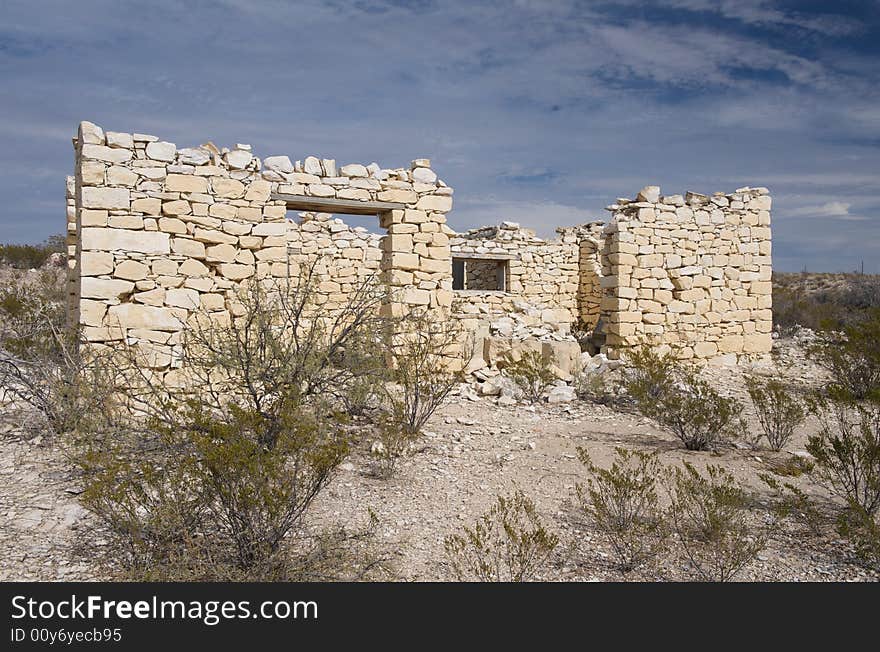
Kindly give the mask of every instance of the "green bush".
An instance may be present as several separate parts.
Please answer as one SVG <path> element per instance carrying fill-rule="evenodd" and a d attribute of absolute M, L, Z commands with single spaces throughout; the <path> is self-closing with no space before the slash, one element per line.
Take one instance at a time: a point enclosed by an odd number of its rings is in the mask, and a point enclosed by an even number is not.
<path fill-rule="evenodd" d="M 616 457 L 610 468 L 604 469 L 595 465 L 585 449 L 579 447 L 578 454 L 581 461 L 592 475 L 586 486 L 578 484 L 576 489 L 583 511 L 606 536 L 614 551 L 621 571 L 627 573 L 648 562 L 652 562 L 664 548 L 667 532 L 664 510 L 660 506 L 657 488 L 662 468 L 655 454 L 628 451 L 622 448 L 615 448 Z"/>
<path fill-rule="evenodd" d="M 627 354 L 627 363 L 623 371 L 623 386 L 628 394 L 635 402 L 639 410 L 645 414 L 654 410 L 657 403 L 675 381 L 680 369 L 680 364 L 672 355 L 660 353 L 657 348 L 646 343 L 641 346 L 630 349 Z"/>
<path fill-rule="evenodd" d="M 63 253 L 65 249 L 65 239 L 63 235 L 55 235 L 38 245 L 32 245 L 8 244 L 0 245 L 0 261 L 16 269 L 36 269 L 42 267 L 52 253 Z"/>
<path fill-rule="evenodd" d="M 870 398 L 880 399 L 880 309 L 876 309 L 863 321 L 846 327 L 842 336 L 826 335 L 821 342 L 809 350 L 810 355 L 832 375 L 832 389 L 845 393 L 855 400 Z"/>
<path fill-rule="evenodd" d="M 110 535 L 116 560 L 129 578 L 178 579 L 288 580 L 314 576 L 314 563 L 328 558 L 327 542 L 339 536 L 314 537 L 303 528 L 306 514 L 348 452 L 350 444 L 346 418 L 327 397 L 342 391 L 356 372 L 336 365 L 351 338 L 361 333 L 381 331 L 376 310 L 382 294 L 368 284 L 356 292 L 338 315 L 328 315 L 315 300 L 313 267 L 291 285 L 251 282 L 238 296 L 242 314 L 229 325 L 216 324 L 201 314 L 185 333 L 187 393 L 164 386 L 138 364 L 141 352 L 134 346 L 120 352 L 132 401 L 108 420 L 94 424 L 74 440 L 74 459 L 83 471 L 83 504 L 100 518 Z M 351 578 L 357 568 L 337 569 L 339 576 Z M 322 568 L 318 575 L 325 578 L 330 569 Z"/>
<path fill-rule="evenodd" d="M 517 360 L 508 354 L 502 373 L 510 378 L 522 391 L 527 400 L 533 404 L 539 402 L 545 392 L 557 378 L 546 358 L 539 351 L 531 350 L 523 351 Z"/>
<path fill-rule="evenodd" d="M 643 414 L 653 419 L 662 427 L 673 433 L 684 445 L 686 449 L 697 451 L 714 449 L 721 443 L 737 436 L 744 431 L 744 423 L 741 418 L 742 406 L 736 399 L 719 395 L 708 382 L 699 377 L 695 370 L 680 368 L 677 373 L 677 380 L 668 386 L 651 403 L 643 398 L 639 400 L 639 407 Z"/>
<path fill-rule="evenodd" d="M 768 529 L 754 527 L 749 520 L 749 496 L 736 482 L 732 475 L 720 467 L 709 465 L 704 476 L 686 461 L 683 468 L 676 468 L 669 474 L 670 512 L 672 525 L 685 555 L 701 580 L 722 582 L 730 581 L 757 557 L 766 544 Z"/>
<path fill-rule="evenodd" d="M 423 310 L 414 310 L 398 326 L 400 332 L 393 347 L 393 367 L 389 375 L 393 383 L 386 388 L 386 400 L 390 408 L 390 419 L 401 429 L 411 435 L 417 435 L 456 385 L 463 380 L 462 370 L 466 361 L 470 359 L 471 343 L 465 336 L 458 322 L 445 319 L 435 311 Z"/>
<path fill-rule="evenodd" d="M 545 567 L 559 543 L 558 537 L 546 529 L 537 513 L 534 503 L 520 490 L 509 496 L 499 496 L 493 506 L 476 523 L 473 528 L 465 527 L 463 533 L 448 536 L 444 541 L 445 551 L 454 577 L 459 581 L 499 581 L 520 582 L 529 581 Z"/>
<path fill-rule="evenodd" d="M 753 376 L 747 376 L 746 381 L 747 391 L 757 412 L 757 416 L 761 429 L 761 434 L 772 450 L 779 451 L 786 445 L 793 435 L 795 429 L 804 422 L 806 414 L 803 404 L 791 394 L 790 389 L 778 380 L 772 379 L 762 380 Z"/>
<path fill-rule="evenodd" d="M 880 509 L 880 406 L 871 404 L 859 405 L 838 397 L 831 397 L 820 401 L 817 408 L 820 419 L 820 430 L 808 439 L 807 450 L 815 459 L 813 474 L 832 492 L 849 506 L 875 517 Z"/>

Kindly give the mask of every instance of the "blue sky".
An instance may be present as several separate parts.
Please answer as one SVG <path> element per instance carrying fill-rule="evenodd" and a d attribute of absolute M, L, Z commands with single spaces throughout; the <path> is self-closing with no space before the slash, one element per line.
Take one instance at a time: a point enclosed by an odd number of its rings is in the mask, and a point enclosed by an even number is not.
<path fill-rule="evenodd" d="M 664 193 L 730 191 L 742 185 L 769 186 L 774 197 L 774 259 L 778 270 L 848 271 L 864 262 L 866 271 L 880 272 L 880 1 L 801 2 L 765 0 L 671 0 L 667 2 L 539 0 L 505 2 L 204 0 L 132 2 L 4 0 L 0 17 L 0 172 L 0 241 L 36 242 L 64 228 L 64 177 L 72 170 L 71 138 L 80 119 L 92 120 L 106 129 L 154 134 L 183 148 L 210 140 L 221 146 L 250 142 L 257 155 L 319 156 L 396 168 L 418 157 L 430 157 L 438 174 L 457 191 L 449 223 L 458 230 L 513 219 L 550 236 L 554 227 L 607 217 L 603 207 L 619 196 L 632 197 L 645 184 L 660 185 Z"/>

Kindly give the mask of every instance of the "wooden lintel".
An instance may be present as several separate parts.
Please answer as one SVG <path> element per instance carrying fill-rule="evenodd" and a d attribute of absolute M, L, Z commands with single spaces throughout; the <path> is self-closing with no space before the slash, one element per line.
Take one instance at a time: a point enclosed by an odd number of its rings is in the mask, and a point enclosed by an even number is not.
<path fill-rule="evenodd" d="M 271 200 L 285 201 L 289 210 L 315 211 L 319 212 L 332 213 L 366 215 L 374 215 L 392 210 L 402 210 L 406 208 L 406 204 L 394 202 L 366 201 L 316 197 L 279 193 L 272 193 Z"/>
<path fill-rule="evenodd" d="M 465 253 L 461 253 L 453 251 L 451 255 L 453 259 L 478 260 L 491 260 L 508 261 L 518 259 L 515 255 L 508 254 L 488 253 L 473 253 L 469 252 Z"/>

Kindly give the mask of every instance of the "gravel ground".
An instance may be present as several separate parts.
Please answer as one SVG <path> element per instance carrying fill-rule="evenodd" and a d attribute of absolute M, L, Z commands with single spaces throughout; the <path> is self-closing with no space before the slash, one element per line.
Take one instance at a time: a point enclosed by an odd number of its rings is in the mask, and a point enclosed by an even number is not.
<path fill-rule="evenodd" d="M 390 481 L 374 476 L 367 443 L 353 454 L 314 506 L 309 526 L 364 525 L 369 507 L 380 519 L 377 544 L 391 555 L 392 579 L 418 581 L 450 579 L 443 552 L 443 538 L 471 523 L 500 495 L 519 487 L 533 499 L 548 526 L 560 535 L 562 546 L 541 579 L 569 581 L 642 580 L 651 579 L 686 580 L 693 576 L 688 566 L 676 558 L 658 559 L 651 573 L 622 576 L 613 566 L 610 546 L 575 507 L 575 484 L 586 478 L 576 454 L 578 446 L 586 448 L 599 466 L 609 465 L 615 446 L 659 452 L 662 463 L 673 464 L 686 460 L 701 468 L 710 463 L 723 466 L 759 495 L 758 504 L 769 505 L 770 494 L 757 475 L 800 451 L 817 424 L 808 421 L 782 453 L 770 453 L 733 445 L 714 453 L 685 452 L 674 438 L 640 416 L 589 403 L 503 407 L 486 398 L 473 401 L 453 396 L 429 422 L 423 439 Z M 77 482 L 61 451 L 50 442 L 23 438 L 11 429 L 0 438 L 0 580 L 95 580 L 109 577 L 93 558 L 104 542 L 93 518 L 77 504 Z M 879 575 L 856 563 L 847 544 L 830 533 L 820 537 L 796 522 L 786 520 L 778 527 L 759 559 L 745 570 L 739 579 L 769 581 L 877 581 Z M 753 365 L 754 370 L 784 374 L 796 388 L 822 383 L 822 376 L 802 355 L 806 335 L 777 342 L 775 362 Z M 742 368 L 714 367 L 705 372 L 724 392 L 743 395 Z M 792 481 L 808 493 L 826 497 L 826 492 L 802 475 Z M 755 519 L 769 518 L 769 512 L 757 512 Z"/>

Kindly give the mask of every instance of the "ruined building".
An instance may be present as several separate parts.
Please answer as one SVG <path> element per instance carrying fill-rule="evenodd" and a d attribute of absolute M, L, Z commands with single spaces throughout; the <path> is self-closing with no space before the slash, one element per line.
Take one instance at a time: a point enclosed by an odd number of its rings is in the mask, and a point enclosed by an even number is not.
<path fill-rule="evenodd" d="M 541 350 L 566 378 L 580 363 L 580 346 L 570 333 L 596 331 L 591 341 L 612 359 L 643 341 L 666 348 L 685 358 L 733 360 L 769 353 L 771 346 L 771 269 L 770 196 L 765 188 L 741 188 L 730 194 L 661 196 L 657 187 L 645 187 L 634 200 L 619 199 L 612 205 L 610 222 L 559 228 L 556 240 L 546 240 L 510 221 L 457 234 L 446 222 L 453 205 L 453 190 L 440 180 L 427 159 L 416 159 L 406 168 L 386 169 L 311 157 L 293 163 L 286 155 L 258 159 L 246 145 L 220 150 L 211 144 L 183 149 L 149 135 L 105 131 L 90 122 L 82 122 L 75 140 L 75 175 L 68 178 L 69 315 L 90 343 L 126 340 L 148 352 L 149 364 L 170 381 L 180 364 L 182 331 L 194 311 L 206 312 L 220 324 L 231 320 L 235 288 L 245 279 L 288 275 L 295 264 L 320 258 L 320 298 L 330 308 L 341 303 L 361 280 L 376 273 L 392 290 L 382 311 L 397 316 L 416 306 L 445 311 L 477 336 L 477 351 L 470 370 L 493 365 L 516 343 Z M 337 214 L 375 215 L 383 235 L 344 223 Z"/>

